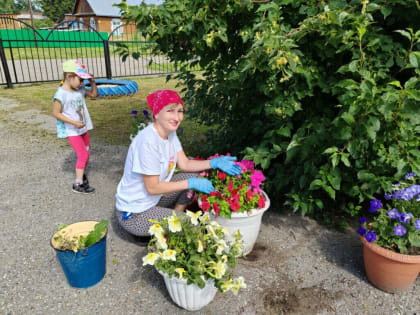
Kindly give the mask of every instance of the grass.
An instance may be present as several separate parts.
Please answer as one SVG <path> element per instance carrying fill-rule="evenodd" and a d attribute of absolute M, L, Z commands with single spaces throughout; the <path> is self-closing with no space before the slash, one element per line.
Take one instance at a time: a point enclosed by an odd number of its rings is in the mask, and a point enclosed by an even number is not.
<path fill-rule="evenodd" d="M 91 58 L 104 58 L 104 49 L 102 45 L 99 47 L 55 47 L 52 43 L 51 46 L 41 47 L 37 48 L 33 47 L 12 48 L 4 47 L 6 59 L 11 60 L 13 55 L 13 60 L 38 59 L 52 59 Z M 130 50 L 130 52 L 139 52 L 141 56 L 148 57 L 153 56 L 151 43 L 136 43 L 134 44 L 125 44 Z M 111 56 L 119 56 L 118 48 L 116 44 L 110 43 L 109 51 Z"/>
<path fill-rule="evenodd" d="M 118 145 L 129 145 L 130 141 L 129 136 L 131 132 L 132 128 L 131 124 L 133 119 L 131 111 L 136 110 L 140 112 L 146 108 L 150 111 L 146 102 L 146 96 L 155 91 L 161 89 L 171 89 L 180 91 L 181 87 L 175 88 L 176 82 L 174 79 L 166 83 L 166 76 L 157 76 L 159 77 L 136 78 L 128 78 L 137 82 L 140 90 L 134 95 L 130 96 L 123 96 L 108 98 L 86 99 L 87 106 L 95 128 L 90 132 L 92 143 L 98 142 L 98 143 Z M 21 105 L 12 111 L 20 111 L 32 109 L 36 109 L 45 114 L 50 115 L 52 110 L 52 98 L 59 85 L 58 83 L 42 83 L 15 87 L 12 89 L 1 88 L 0 93 L 2 97 L 14 99 Z M 186 153 L 192 155 L 198 155 L 199 145 L 205 141 L 203 134 L 207 128 L 190 119 L 186 116 L 182 125 L 184 132 L 180 138 Z"/>
<path fill-rule="evenodd" d="M 175 67 L 175 63 L 173 62 L 154 62 L 151 64 L 147 64 L 147 68 L 154 71 L 161 71 L 174 72 L 180 69 L 183 64 L 181 63 L 176 66 L 178 67 Z M 187 65 L 187 69 L 189 70 L 198 71 L 200 70 L 200 66 L 198 64 L 193 67 L 192 67 L 189 65 Z"/>

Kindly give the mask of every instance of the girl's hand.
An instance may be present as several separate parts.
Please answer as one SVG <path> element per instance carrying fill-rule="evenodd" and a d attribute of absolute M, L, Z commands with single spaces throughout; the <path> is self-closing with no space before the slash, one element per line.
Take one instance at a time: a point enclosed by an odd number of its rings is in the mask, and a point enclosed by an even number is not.
<path fill-rule="evenodd" d="M 73 125 L 77 128 L 81 129 L 82 128 L 86 125 L 80 121 L 75 121 Z"/>

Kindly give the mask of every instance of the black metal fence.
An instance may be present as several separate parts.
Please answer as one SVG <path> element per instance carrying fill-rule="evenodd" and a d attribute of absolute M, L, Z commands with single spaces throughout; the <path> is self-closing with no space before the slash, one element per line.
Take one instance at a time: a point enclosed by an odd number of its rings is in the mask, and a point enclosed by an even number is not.
<path fill-rule="evenodd" d="M 62 62 L 68 59 L 80 59 L 87 67 L 89 72 L 97 78 L 104 78 L 140 76 L 171 73 L 176 71 L 176 64 L 172 62 L 165 56 L 152 53 L 154 43 L 146 41 L 134 24 L 121 25 L 110 34 L 104 32 L 99 33 L 89 25 L 85 25 L 80 21 L 64 21 L 51 30 L 36 30 L 26 23 L 7 17 L 0 17 L 0 85 L 6 85 L 10 88 L 13 84 L 54 81 L 61 81 L 63 76 L 61 68 Z M 124 63 L 119 53 L 123 46 L 130 52 L 139 52 L 139 59 L 128 56 Z"/>

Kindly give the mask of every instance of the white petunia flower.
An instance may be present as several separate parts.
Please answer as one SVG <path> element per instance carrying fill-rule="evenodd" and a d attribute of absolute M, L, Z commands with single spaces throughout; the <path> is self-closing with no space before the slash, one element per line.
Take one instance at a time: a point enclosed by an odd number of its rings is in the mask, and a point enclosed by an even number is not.
<path fill-rule="evenodd" d="M 168 218 L 168 222 L 169 230 L 174 233 L 182 231 L 182 227 L 180 218 L 176 215 L 174 211 L 173 210 L 173 215 Z"/>
<path fill-rule="evenodd" d="M 200 220 L 202 223 L 206 223 L 210 222 L 210 218 L 208 212 L 206 212 L 201 216 Z"/>
<path fill-rule="evenodd" d="M 155 235 L 156 240 L 157 238 L 157 247 L 160 249 L 166 250 L 168 246 L 165 238 L 163 235 L 164 234 L 157 234 L 158 235 Z"/>
<path fill-rule="evenodd" d="M 149 228 L 149 234 L 154 235 L 161 234 L 163 233 L 163 229 L 160 224 L 156 224 L 158 223 L 154 224 Z"/>
<path fill-rule="evenodd" d="M 244 278 L 242 277 L 238 277 L 234 282 L 231 289 L 232 289 L 234 294 L 237 295 L 239 291 L 240 288 L 245 288 L 247 287 L 244 281 Z"/>
<path fill-rule="evenodd" d="M 175 270 L 178 274 L 180 279 L 183 279 L 183 274 L 185 271 L 185 269 L 183 268 L 176 268 Z"/>
<path fill-rule="evenodd" d="M 197 252 L 200 253 L 203 251 L 203 245 L 201 241 L 202 240 L 198 240 L 198 243 Z"/>
<path fill-rule="evenodd" d="M 186 211 L 186 215 L 190 217 L 191 219 L 191 223 L 195 226 L 199 224 L 198 218 L 199 219 L 202 213 L 203 212 L 199 211 L 195 213 L 188 210 Z"/>
<path fill-rule="evenodd" d="M 165 250 L 165 251 L 161 253 L 161 258 L 164 260 L 169 260 L 176 261 L 176 251 L 171 249 L 169 249 Z"/>
<path fill-rule="evenodd" d="M 159 260 L 159 255 L 156 253 L 150 253 L 143 257 L 143 266 L 148 265 L 154 265 L 154 264 L 158 258 Z"/>

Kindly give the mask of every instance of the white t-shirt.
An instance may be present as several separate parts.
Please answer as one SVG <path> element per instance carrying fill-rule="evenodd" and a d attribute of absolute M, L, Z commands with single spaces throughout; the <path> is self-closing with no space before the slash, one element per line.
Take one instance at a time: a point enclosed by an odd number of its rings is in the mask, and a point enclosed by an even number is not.
<path fill-rule="evenodd" d="M 146 128 L 139 132 L 132 142 L 129 148 L 125 164 L 124 173 L 117 188 L 116 199 L 116 209 L 120 211 L 139 213 L 151 208 L 158 203 L 162 195 L 150 195 L 146 190 L 143 180 L 142 175 L 159 175 L 159 181 L 169 182 L 172 177 L 177 164 L 177 153 L 183 149 L 175 131 L 168 135 L 168 141 L 161 138 L 152 124 L 149 124 Z"/>
<path fill-rule="evenodd" d="M 85 90 L 86 89 L 82 88 L 76 91 L 68 91 L 60 87 L 59 87 L 54 96 L 53 101 L 57 100 L 61 103 L 62 107 L 62 114 L 71 119 L 77 121 L 81 121 L 86 125 L 82 128 L 78 128 L 72 125 L 57 119 L 57 134 L 58 138 L 65 138 L 69 136 L 74 136 L 81 135 L 85 133 L 89 130 L 93 129 L 93 127 L 91 119 L 85 103 Z"/>

